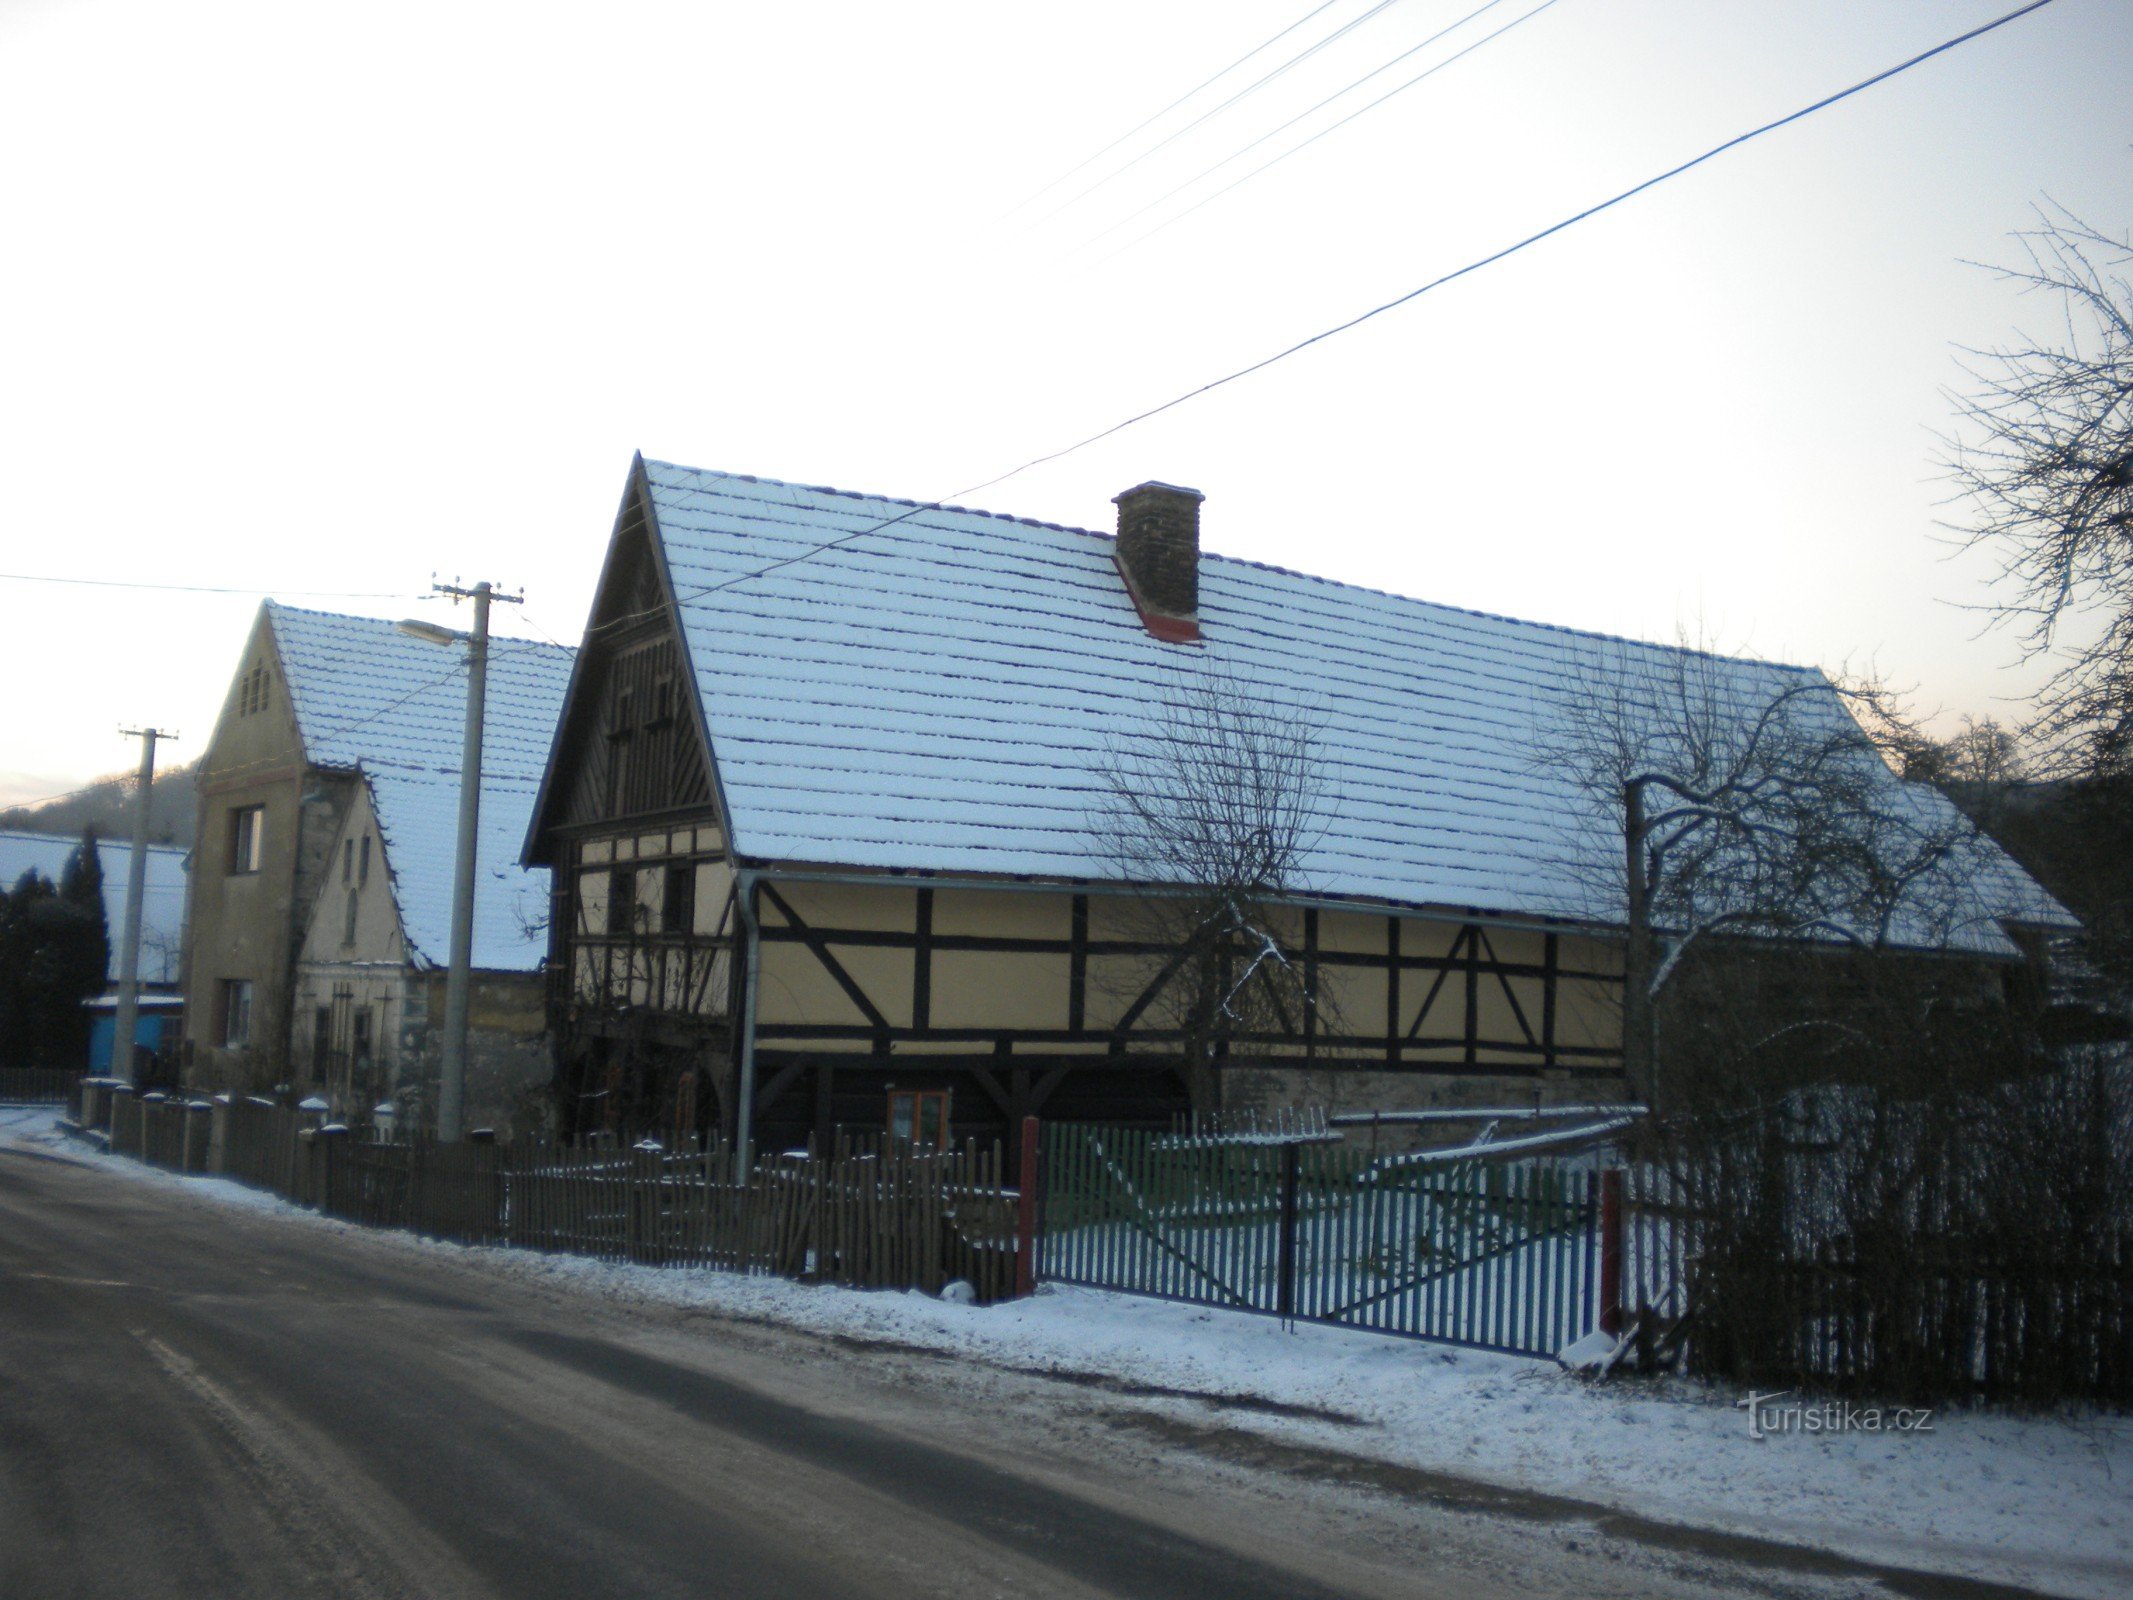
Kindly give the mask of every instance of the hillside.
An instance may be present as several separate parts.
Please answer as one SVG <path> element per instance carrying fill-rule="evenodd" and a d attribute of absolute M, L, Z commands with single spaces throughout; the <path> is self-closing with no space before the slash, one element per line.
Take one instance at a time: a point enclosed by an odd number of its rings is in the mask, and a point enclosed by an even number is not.
<path fill-rule="evenodd" d="M 101 837 L 118 840 L 130 839 L 133 825 L 133 774 L 119 774 L 100 780 L 76 794 L 37 806 L 24 806 L 0 810 L 0 828 L 75 836 L 92 823 Z M 190 847 L 194 843 L 196 791 L 193 768 L 190 764 L 174 766 L 157 774 L 152 788 L 149 842 Z"/>

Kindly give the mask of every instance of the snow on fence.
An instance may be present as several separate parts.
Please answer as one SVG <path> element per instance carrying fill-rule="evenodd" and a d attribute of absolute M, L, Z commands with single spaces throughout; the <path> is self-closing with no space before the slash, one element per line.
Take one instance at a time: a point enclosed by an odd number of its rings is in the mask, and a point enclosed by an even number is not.
<path fill-rule="evenodd" d="M 1599 1322 L 1599 1177 L 1589 1165 L 1539 1159 L 1431 1164 L 1384 1160 L 1335 1142 L 1176 1134 L 1054 1123 L 1047 1129 L 1045 1217 L 1040 1273 L 1050 1279 L 1517 1353 L 1553 1356 Z"/>

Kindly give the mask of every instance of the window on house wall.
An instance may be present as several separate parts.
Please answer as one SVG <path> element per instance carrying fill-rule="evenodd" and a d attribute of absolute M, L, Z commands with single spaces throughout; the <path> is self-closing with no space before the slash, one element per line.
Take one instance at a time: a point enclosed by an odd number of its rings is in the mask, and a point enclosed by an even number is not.
<path fill-rule="evenodd" d="M 608 740 L 608 780 L 607 808 L 610 815 L 618 814 L 627 809 L 631 741 L 635 730 L 635 697 L 632 691 L 625 689 L 618 693 Z"/>
<path fill-rule="evenodd" d="M 362 838 L 357 880 L 359 886 L 367 883 L 372 847 L 372 836 L 366 833 Z"/>
<path fill-rule="evenodd" d="M 636 907 L 636 873 L 632 868 L 615 868 L 609 875 L 609 891 L 606 912 L 606 932 L 612 936 L 624 935 L 632 930 Z"/>
<path fill-rule="evenodd" d="M 693 929 L 695 873 L 693 862 L 668 865 L 664 870 L 662 929 L 670 933 L 688 933 Z"/>
<path fill-rule="evenodd" d="M 242 1049 L 250 1044 L 255 984 L 250 980 L 224 980 L 222 987 L 222 1043 L 225 1048 Z"/>
<path fill-rule="evenodd" d="M 330 1058 L 333 1044 L 333 1013 L 330 1005 L 321 1005 L 314 1008 L 313 1058 L 314 1068 L 323 1068 Z"/>
<path fill-rule="evenodd" d="M 353 873 L 353 861 L 354 843 L 353 839 L 344 840 L 343 857 L 341 866 L 342 872 L 342 881 L 344 885 L 352 883 Z"/>
<path fill-rule="evenodd" d="M 368 1004 L 354 1010 L 352 1017 L 351 1064 L 355 1074 L 366 1075 L 372 1063 L 373 1049 L 372 1009 Z"/>
<path fill-rule="evenodd" d="M 239 807 L 230 813 L 228 836 L 228 872 L 233 875 L 256 873 L 260 870 L 264 828 L 264 806 Z"/>
<path fill-rule="evenodd" d="M 888 1095 L 888 1131 L 892 1139 L 935 1148 L 945 1146 L 949 1125 L 949 1092 L 945 1090 L 929 1091 L 892 1091 Z"/>
<path fill-rule="evenodd" d="M 360 904 L 360 895 L 357 889 L 351 888 L 346 895 L 345 906 L 345 916 L 342 943 L 346 945 L 354 945 L 357 939 Z"/>
<path fill-rule="evenodd" d="M 649 728 L 661 727 L 672 721 L 674 714 L 674 686 L 671 678 L 661 677 L 653 684 L 648 706 L 645 725 Z"/>
<path fill-rule="evenodd" d="M 240 716 L 248 717 L 265 709 L 268 704 L 271 678 L 265 662 L 257 662 L 240 680 Z"/>

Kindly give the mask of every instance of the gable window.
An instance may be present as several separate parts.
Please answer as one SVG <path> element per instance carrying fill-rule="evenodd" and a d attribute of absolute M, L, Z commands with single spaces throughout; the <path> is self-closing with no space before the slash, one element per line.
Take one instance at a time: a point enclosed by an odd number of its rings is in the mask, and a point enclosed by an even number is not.
<path fill-rule="evenodd" d="M 633 868 L 616 868 L 609 874 L 609 891 L 606 910 L 606 932 L 613 937 L 631 932 L 635 918 L 636 874 Z"/>
<path fill-rule="evenodd" d="M 225 980 L 222 985 L 222 1043 L 225 1048 L 236 1050 L 246 1048 L 250 1041 L 254 995 L 254 985 L 252 980 Z"/>
<path fill-rule="evenodd" d="M 264 828 L 264 806 L 235 808 L 230 814 L 228 837 L 228 872 L 232 875 L 254 874 L 260 871 Z"/>
<path fill-rule="evenodd" d="M 264 662 L 258 662 L 240 681 L 240 716 L 248 717 L 264 709 L 268 703 L 270 678 Z"/>
<path fill-rule="evenodd" d="M 362 838 L 357 877 L 358 886 L 367 884 L 371 856 L 372 838 L 367 832 Z"/>
<path fill-rule="evenodd" d="M 357 938 L 360 901 L 358 889 L 351 888 L 346 895 L 344 927 L 342 941 L 344 946 L 355 945 Z"/>
<path fill-rule="evenodd" d="M 628 792 L 630 744 L 634 728 L 632 718 L 634 697 L 630 691 L 624 690 L 617 697 L 615 715 L 608 737 L 608 812 L 616 815 L 626 808 Z"/>
<path fill-rule="evenodd" d="M 929 1091 L 892 1091 L 888 1095 L 888 1131 L 892 1139 L 925 1147 L 941 1148 L 945 1145 L 949 1128 L 949 1092 L 945 1090 Z"/>
<path fill-rule="evenodd" d="M 669 933 L 688 933 L 693 929 L 694 908 L 695 869 L 693 862 L 666 866 L 662 912 L 662 929 Z"/>
<path fill-rule="evenodd" d="M 344 885 L 351 883 L 353 879 L 354 839 L 346 839 L 344 845 L 341 876 Z"/>

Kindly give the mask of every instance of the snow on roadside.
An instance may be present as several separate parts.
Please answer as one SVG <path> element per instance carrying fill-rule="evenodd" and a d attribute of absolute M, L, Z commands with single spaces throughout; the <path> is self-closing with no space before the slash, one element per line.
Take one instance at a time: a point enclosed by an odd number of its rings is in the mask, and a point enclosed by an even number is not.
<path fill-rule="evenodd" d="M 407 1248 L 448 1253 L 484 1270 L 627 1303 L 656 1303 L 931 1349 L 1010 1367 L 1101 1374 L 1130 1384 L 1270 1402 L 1292 1415 L 1229 1411 L 1225 1423 L 1318 1447 L 1616 1507 L 1662 1520 L 1816 1546 L 1859 1558 L 2100 1597 L 2133 1594 L 2133 1418 L 2034 1418 L 1985 1411 L 1940 1414 L 1930 1435 L 1856 1433 L 1752 1439 L 1731 1391 L 1687 1382 L 1592 1384 L 1537 1361 L 1169 1303 L 1056 1285 L 1031 1300 L 978 1309 L 914 1294 L 854 1292 L 709 1271 L 635 1267 L 498 1249 L 469 1249 L 404 1239 Z M 97 1166 L 220 1204 L 345 1227 L 229 1181 L 174 1177 L 114 1156 L 88 1156 Z M 0 1107 L 0 1144 L 62 1145 L 52 1118 Z M 1197 1401 L 1133 1400 L 1159 1410 L 1197 1407 Z M 1349 1424 L 1294 1413 L 1337 1413 Z"/>

